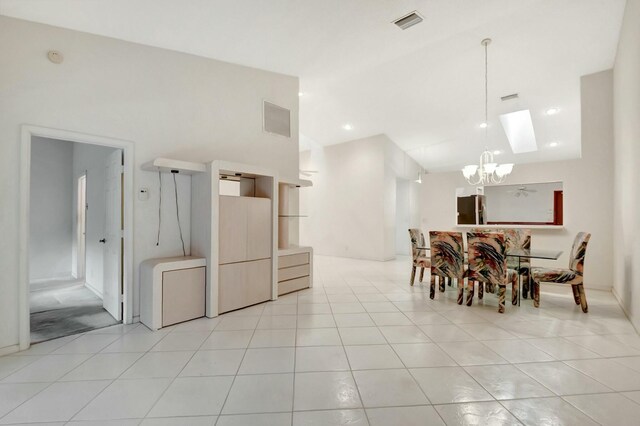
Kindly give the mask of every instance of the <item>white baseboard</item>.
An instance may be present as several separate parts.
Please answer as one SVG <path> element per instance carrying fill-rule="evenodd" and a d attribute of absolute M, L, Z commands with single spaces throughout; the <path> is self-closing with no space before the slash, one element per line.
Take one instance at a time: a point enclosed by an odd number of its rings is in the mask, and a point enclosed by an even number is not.
<path fill-rule="evenodd" d="M 7 347 L 0 348 L 0 357 L 3 356 L 15 353 L 19 351 L 19 345 L 16 344 L 16 345 L 7 346 Z"/>
<path fill-rule="evenodd" d="M 85 282 L 84 286 L 88 289 L 98 297 L 103 300 L 103 296 L 102 292 L 97 291 L 92 285 L 87 282 Z"/>
<path fill-rule="evenodd" d="M 621 300 L 621 298 L 614 288 L 612 288 L 612 293 L 632 326 L 638 334 L 640 334 L 640 330 L 636 327 L 629 313 L 625 308 Z"/>

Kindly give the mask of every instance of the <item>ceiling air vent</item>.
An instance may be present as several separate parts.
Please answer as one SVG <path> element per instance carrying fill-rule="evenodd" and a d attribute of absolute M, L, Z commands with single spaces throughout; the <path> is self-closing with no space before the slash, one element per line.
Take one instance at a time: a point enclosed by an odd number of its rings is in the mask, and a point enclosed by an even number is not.
<path fill-rule="evenodd" d="M 270 102 L 264 101 L 263 104 L 263 125 L 264 131 L 287 137 L 291 137 L 290 121 L 290 111 L 287 109 L 274 104 Z"/>
<path fill-rule="evenodd" d="M 519 97 L 518 93 L 508 95 L 500 97 L 502 101 L 506 101 L 514 99 L 517 99 Z"/>
<path fill-rule="evenodd" d="M 414 11 L 392 22 L 401 29 L 405 30 L 423 21 L 423 18 L 416 12 L 418 11 Z"/>

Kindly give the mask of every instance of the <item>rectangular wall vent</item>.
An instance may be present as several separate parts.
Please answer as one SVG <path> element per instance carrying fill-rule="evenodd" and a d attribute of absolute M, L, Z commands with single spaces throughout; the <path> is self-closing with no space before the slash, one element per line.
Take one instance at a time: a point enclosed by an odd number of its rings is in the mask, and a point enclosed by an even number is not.
<path fill-rule="evenodd" d="M 273 133 L 290 138 L 291 136 L 291 129 L 290 127 L 291 123 L 290 110 L 287 109 L 274 104 L 270 102 L 264 101 L 263 104 L 263 128 L 265 132 Z"/>
<path fill-rule="evenodd" d="M 423 21 L 423 18 L 416 12 L 418 11 L 414 11 L 392 22 L 401 29 L 405 30 Z"/>

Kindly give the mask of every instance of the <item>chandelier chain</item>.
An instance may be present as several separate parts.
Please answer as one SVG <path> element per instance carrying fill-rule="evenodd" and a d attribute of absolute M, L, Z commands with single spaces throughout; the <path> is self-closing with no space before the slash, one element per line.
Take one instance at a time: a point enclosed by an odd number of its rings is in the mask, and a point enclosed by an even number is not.
<path fill-rule="evenodd" d="M 485 57 L 485 122 L 484 120 L 485 126 L 484 130 L 485 132 L 485 149 L 488 149 L 488 43 L 484 43 Z"/>
<path fill-rule="evenodd" d="M 479 164 L 465 166 L 462 171 L 465 178 L 469 184 L 474 185 L 498 184 L 503 182 L 513 169 L 513 164 L 497 164 L 494 160 L 494 152 L 488 150 L 488 46 L 491 42 L 491 38 L 486 38 L 480 43 L 484 46 L 485 72 L 485 105 L 485 120 L 483 125 L 485 140 L 485 149 L 480 156 Z"/>

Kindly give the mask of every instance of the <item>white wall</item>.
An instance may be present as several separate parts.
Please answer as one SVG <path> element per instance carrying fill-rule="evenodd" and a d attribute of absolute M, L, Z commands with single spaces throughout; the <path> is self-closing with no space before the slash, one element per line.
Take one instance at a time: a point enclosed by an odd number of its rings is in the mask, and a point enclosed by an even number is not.
<path fill-rule="evenodd" d="M 35 137 L 32 143 L 31 189 L 30 200 L 30 219 L 29 266 L 30 282 L 35 282 L 56 279 L 70 279 L 72 274 L 72 232 L 73 224 L 72 217 L 73 179 L 72 174 L 73 144 L 65 141 L 53 141 Z M 3 198 L 3 213 L 8 205 Z"/>
<path fill-rule="evenodd" d="M 86 200 L 88 208 L 86 212 L 86 224 L 85 245 L 86 249 L 85 284 L 101 297 L 103 291 L 103 266 L 104 244 L 98 242 L 104 237 L 106 204 L 105 196 L 106 164 L 108 156 L 115 150 L 111 148 L 79 143 L 73 143 L 73 172 L 74 188 L 79 177 L 86 173 Z M 74 225 L 72 239 L 75 251 L 77 243 L 77 229 Z M 74 191 L 73 206 L 77 204 L 77 191 Z M 75 225 L 77 213 L 73 208 L 73 222 Z"/>
<path fill-rule="evenodd" d="M 411 204 L 410 181 L 402 179 L 397 179 L 396 184 L 395 224 L 395 252 L 399 255 L 411 255 L 411 247 L 408 238 L 408 234 L 407 230 L 411 227 Z"/>
<path fill-rule="evenodd" d="M 308 217 L 300 220 L 300 241 L 302 245 L 312 245 L 316 254 L 379 260 L 384 259 L 383 196 L 382 190 L 384 164 L 382 143 L 384 137 L 379 136 L 326 147 L 320 147 L 301 153 L 301 169 L 319 171 L 312 176 L 313 187 L 300 189 L 300 211 L 307 213 Z"/>
<path fill-rule="evenodd" d="M 640 330 L 640 239 L 637 235 L 640 231 L 640 65 L 640 0 L 627 0 L 625 14 L 619 42 L 614 71 L 614 124 L 615 136 L 614 201 L 613 238 L 615 242 L 613 249 L 615 262 L 614 275 L 614 292 L 636 328 Z"/>
<path fill-rule="evenodd" d="M 508 185 L 484 186 L 486 222 L 533 222 L 552 223 L 554 219 L 554 192 L 558 190 L 562 190 L 562 183 L 535 183 L 526 185 L 525 189 L 536 192 L 519 192 L 520 196 L 516 196 L 519 185 Z"/>
<path fill-rule="evenodd" d="M 311 177 L 313 187 L 300 189 L 300 211 L 310 217 L 300 220 L 300 240 L 302 245 L 312 245 L 316 254 L 376 260 L 388 260 L 394 258 L 396 253 L 396 182 L 398 178 L 407 179 L 411 176 L 416 176 L 420 168 L 385 135 L 376 136 L 325 147 L 317 146 L 301 153 L 301 169 L 319 171 Z M 411 218 L 419 224 L 417 202 L 411 205 L 412 213 Z"/>
<path fill-rule="evenodd" d="M 175 224 L 169 224 L 171 198 L 167 198 L 167 231 L 160 246 L 155 245 L 157 221 L 157 174 L 139 170 L 142 163 L 159 156 L 191 161 L 230 160 L 271 168 L 283 175 L 298 176 L 298 78 L 292 77 L 180 53 L 4 17 L 0 17 L 0 51 L 12 53 L 0 56 L 0 183 L 0 195 L 3 206 L 10 205 L 16 208 L 3 209 L 0 218 L 0 268 L 3 272 L 0 289 L 0 348 L 18 344 L 18 202 L 20 146 L 20 126 L 24 123 L 133 141 L 135 146 L 135 159 L 125 159 L 135 163 L 134 188 L 148 187 L 152 194 L 148 201 L 134 200 L 134 315 L 138 313 L 138 265 L 144 259 L 182 254 Z M 264 98 L 291 110 L 292 120 L 291 138 L 264 133 L 262 129 L 262 102 Z M 57 66 L 47 60 L 46 52 L 51 49 L 60 50 L 66 59 Z M 189 198 L 186 194 L 181 201 L 181 219 L 189 218 Z M 190 230 L 183 228 L 187 237 Z"/>
<path fill-rule="evenodd" d="M 388 138 L 384 143 L 385 179 L 384 189 L 385 193 L 384 209 L 385 225 L 385 259 L 395 258 L 396 254 L 409 255 L 411 250 L 408 228 L 420 227 L 420 197 L 419 193 L 421 185 L 415 182 L 421 169 L 419 165 Z M 402 221 L 397 220 L 399 214 L 401 217 Z M 398 182 L 402 182 L 399 186 Z"/>
<path fill-rule="evenodd" d="M 577 160 L 528 164 L 516 164 L 507 184 L 524 184 L 534 182 L 562 181 L 564 193 L 564 230 L 533 230 L 532 247 L 564 250 L 564 254 L 557 262 L 534 261 L 534 265 L 567 267 L 569 252 L 576 233 L 582 231 L 590 232 L 592 236 L 587 252 L 585 267 L 585 287 L 611 290 L 613 282 L 613 242 L 612 237 L 613 167 L 612 70 L 581 77 L 582 124 L 581 129 L 582 147 L 582 158 Z M 468 186 L 461 172 L 428 174 L 423 180 L 422 205 L 422 227 L 424 231 L 437 230 L 450 230 L 456 228 L 455 188 Z M 457 228 L 464 232 L 465 228 Z"/>

